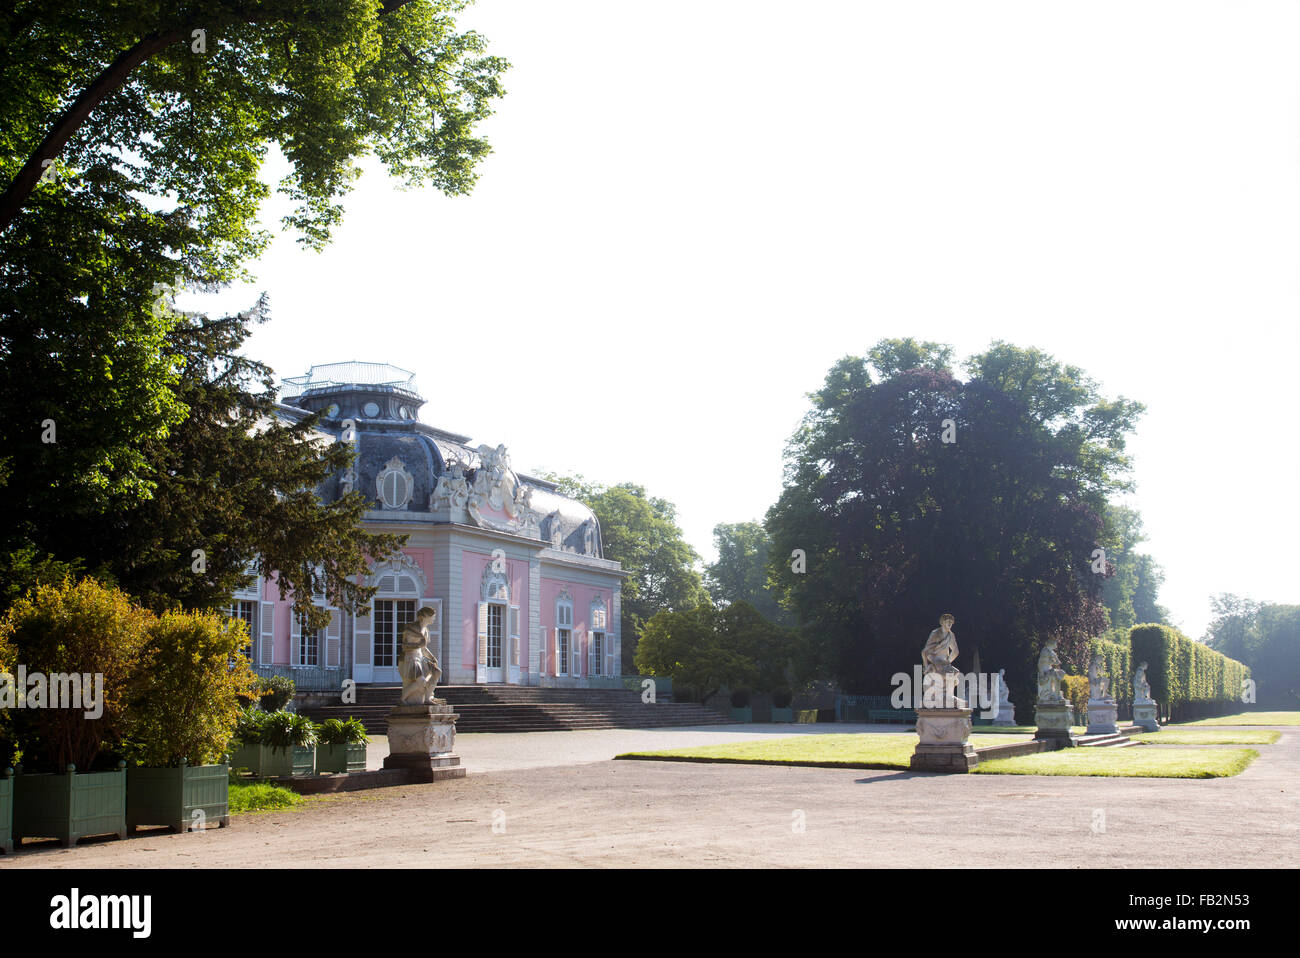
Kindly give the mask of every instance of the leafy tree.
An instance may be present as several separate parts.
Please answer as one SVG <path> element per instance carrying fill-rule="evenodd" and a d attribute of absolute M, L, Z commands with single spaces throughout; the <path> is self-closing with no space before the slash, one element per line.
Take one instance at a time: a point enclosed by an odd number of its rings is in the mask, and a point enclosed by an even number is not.
<path fill-rule="evenodd" d="M 1130 507 L 1111 504 L 1106 507 L 1103 541 L 1108 561 L 1114 565 L 1116 571 L 1103 584 L 1101 598 L 1106 607 L 1111 634 L 1116 641 L 1127 641 L 1128 630 L 1137 623 L 1166 623 L 1168 613 L 1157 601 L 1159 588 L 1165 576 L 1152 556 L 1136 552 L 1136 547 L 1146 539 L 1139 513 Z"/>
<path fill-rule="evenodd" d="M 648 496 L 644 488 L 630 482 L 608 487 L 587 482 L 584 478 L 538 473 L 558 485 L 560 492 L 581 501 L 593 510 L 599 523 L 605 557 L 620 562 L 627 575 L 621 591 L 621 629 L 624 664 L 637 661 L 636 648 L 645 623 L 658 612 L 694 609 L 707 598 L 697 566 L 701 558 L 685 541 L 677 522 L 675 505 L 661 498 Z"/>
<path fill-rule="evenodd" d="M 792 662 L 799 652 L 797 635 L 793 631 L 772 624 L 747 603 L 739 600 L 719 610 L 706 600 L 693 609 L 659 612 L 646 623 L 636 655 L 636 666 L 642 674 L 671 676 L 675 682 L 690 687 L 706 702 L 723 687 L 743 687 L 769 691 L 791 684 Z"/>
<path fill-rule="evenodd" d="M 1102 576 L 1090 573 L 1091 553 L 1102 542 L 1105 502 L 1127 486 L 1124 438 L 1142 407 L 1125 399 L 1105 400 L 1078 368 L 1061 364 L 1041 352 L 997 342 L 965 363 L 970 379 L 963 384 L 948 369 L 949 348 L 910 340 L 885 340 L 863 358 L 847 357 L 834 364 L 788 448 L 785 489 L 766 519 L 773 542 L 769 569 L 838 680 L 852 691 L 887 691 L 890 674 L 909 670 L 941 612 L 953 611 L 964 657 L 979 649 L 986 668 L 1007 667 L 1013 697 L 1029 695 L 1034 654 L 1045 635 L 1057 633 L 1067 665 L 1085 658 L 1087 640 L 1106 626 L 1099 595 Z M 806 554 L 806 573 L 795 572 L 788 557 L 797 548 Z"/>
<path fill-rule="evenodd" d="M 68 553 L 79 547 L 89 562 L 107 565 L 122 586 L 158 611 L 178 603 L 189 610 L 219 607 L 255 573 L 275 574 L 281 596 L 294 595 L 296 612 L 304 615 L 313 629 L 328 625 L 328 613 L 313 605 L 313 595 L 327 595 L 331 605 L 356 611 L 375 591 L 358 583 L 368 573 L 368 558 L 383 559 L 400 549 L 408 537 L 365 532 L 360 523 L 369 503 L 359 490 L 339 500 L 323 501 L 317 491 L 329 476 L 351 463 L 353 452 L 347 444 L 318 440 L 316 415 L 290 425 L 276 418 L 274 378 L 270 368 L 239 355 L 252 323 L 266 320 L 265 300 L 250 314 L 217 318 L 187 315 L 174 331 L 170 342 L 183 365 L 178 392 L 189 413 L 166 440 L 145 444 L 153 496 L 69 533 L 61 548 Z M 191 552 L 198 547 L 205 551 L 204 570 L 196 574 Z"/>
<path fill-rule="evenodd" d="M 304 4 L 278 0 L 177 5 L 96 0 L 73 7 L 22 1 L 0 14 L 0 97 L 7 118 L 0 137 L 0 474 L 9 510 L 0 522 L 0 599 L 76 567 L 119 578 L 157 607 L 169 601 L 208 604 L 242 573 L 242 561 L 259 552 L 305 605 L 323 566 L 325 587 L 345 605 L 363 594 L 347 581 L 362 566 L 361 552 L 381 553 L 393 543 L 343 530 L 360 512 L 356 502 L 317 507 L 309 490 L 347 454 L 306 447 L 311 422 L 245 433 L 271 406 L 251 383 L 271 372 L 232 361 L 235 321 L 191 323 L 166 304 L 164 290 L 182 287 L 214 289 L 246 276 L 243 264 L 264 249 L 271 235 L 254 227 L 258 206 L 269 193 L 257 175 L 269 146 L 278 146 L 292 166 L 281 187 L 297 204 L 285 221 L 313 248 L 325 244 L 362 155 L 372 149 L 395 175 L 454 194 L 468 192 L 489 146 L 474 130 L 500 95 L 505 60 L 487 55 L 482 37 L 457 29 L 453 15 L 465 5 L 447 0 L 351 0 Z M 207 579 L 178 574 L 176 559 L 207 545 L 215 555 Z M 265 301 L 243 320 L 265 317 Z M 223 423 L 220 402 L 235 413 Z"/>
<path fill-rule="evenodd" d="M 72 171 L 107 167 L 132 177 L 136 191 L 151 197 L 175 197 L 175 211 L 201 234 L 213 236 L 211 265 L 234 266 L 265 240 L 245 228 L 267 191 L 255 175 L 270 143 L 276 144 L 293 165 L 281 187 L 298 205 L 285 223 L 302 231 L 305 242 L 319 247 L 342 214 L 337 200 L 350 188 L 356 159 L 371 150 L 410 184 L 431 183 L 448 194 L 465 193 L 473 186 L 475 165 L 490 149 L 474 130 L 503 91 L 499 80 L 508 63 L 486 53 L 482 37 L 457 30 L 453 15 L 465 7 L 463 0 L 337 0 L 303 3 L 292 0 L 217 0 L 187 5 L 91 0 L 74 5 L 19 0 L 0 20 L 0 97 L 7 119 L 0 141 L 0 230 L 5 229 L 40 188 L 51 160 Z"/>
<path fill-rule="evenodd" d="M 1210 647 L 1253 668 L 1255 664 L 1252 660 L 1257 650 L 1257 624 L 1264 604 L 1245 597 L 1225 593 L 1211 598 L 1213 617 L 1207 628 L 1204 640 Z"/>
<path fill-rule="evenodd" d="M 786 625 L 789 616 L 780 606 L 768 582 L 768 565 L 770 538 L 760 522 L 720 523 L 712 530 L 719 559 L 705 568 L 704 583 L 714 603 L 720 605 L 743 601 L 751 605 L 768 620 Z"/>

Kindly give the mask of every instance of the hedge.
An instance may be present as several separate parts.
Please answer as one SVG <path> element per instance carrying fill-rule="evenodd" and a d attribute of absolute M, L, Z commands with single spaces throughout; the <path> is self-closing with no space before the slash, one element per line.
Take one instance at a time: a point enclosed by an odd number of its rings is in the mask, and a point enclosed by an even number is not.
<path fill-rule="evenodd" d="M 1093 639 L 1090 644 L 1092 655 L 1101 657 L 1101 672 L 1111 678 L 1110 693 L 1123 713 L 1126 712 L 1132 698 L 1132 652 L 1130 643 L 1119 643 L 1101 639 Z"/>
<path fill-rule="evenodd" d="M 1161 706 L 1163 712 L 1176 722 L 1211 714 L 1223 714 L 1241 706 L 1243 680 L 1250 676 L 1249 668 L 1168 626 L 1157 624 L 1140 624 L 1130 630 L 1131 659 L 1134 668 L 1143 661 L 1148 663 L 1147 675 L 1153 697 Z"/>

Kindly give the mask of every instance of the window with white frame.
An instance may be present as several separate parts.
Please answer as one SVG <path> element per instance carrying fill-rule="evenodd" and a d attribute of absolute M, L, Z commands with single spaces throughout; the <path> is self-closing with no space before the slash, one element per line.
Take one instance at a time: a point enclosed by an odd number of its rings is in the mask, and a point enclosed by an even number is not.
<path fill-rule="evenodd" d="M 602 597 L 598 594 L 591 604 L 590 613 L 591 629 L 588 653 L 589 664 L 588 673 L 592 675 L 601 675 L 603 670 L 603 659 L 605 651 L 606 617 L 605 605 Z"/>
<path fill-rule="evenodd" d="M 252 655 L 252 642 L 257 638 L 256 626 L 257 602 L 249 600 L 235 600 L 227 609 L 227 616 L 232 619 L 238 619 L 244 622 L 251 642 L 244 650 L 245 656 L 251 659 Z"/>
<path fill-rule="evenodd" d="M 498 669 L 502 667 L 503 626 L 505 606 L 495 603 L 490 603 L 487 607 L 487 668 Z"/>
<path fill-rule="evenodd" d="M 374 667 L 390 668 L 394 666 L 401 633 L 405 626 L 416 618 L 416 600 L 375 600 L 373 621 L 374 627 L 373 641 L 374 653 L 373 663 Z"/>
<path fill-rule="evenodd" d="M 563 598 L 557 599 L 556 612 L 557 633 L 556 638 L 556 676 L 566 676 L 570 674 L 570 668 L 569 664 L 573 621 L 573 608 L 571 599 Z"/>
<path fill-rule="evenodd" d="M 305 617 L 299 617 L 300 637 L 297 656 L 298 660 L 294 664 L 301 667 L 319 666 L 321 662 L 321 651 L 324 641 L 324 629 L 309 629 Z"/>

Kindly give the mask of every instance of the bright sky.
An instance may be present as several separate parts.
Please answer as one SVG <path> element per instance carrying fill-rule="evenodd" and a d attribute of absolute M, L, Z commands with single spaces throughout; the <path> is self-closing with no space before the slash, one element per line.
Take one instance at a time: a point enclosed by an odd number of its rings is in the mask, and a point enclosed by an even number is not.
<path fill-rule="evenodd" d="M 576 473 L 609 484 L 630 479 L 676 504 L 688 540 L 709 559 L 715 523 L 760 518 L 781 491 L 783 446 L 832 362 L 890 335 L 948 342 L 962 359 L 998 338 L 1043 349 L 1149 408 L 1131 445 L 1150 551 L 1168 573 L 1161 599 L 1186 631 L 1200 637 L 1218 591 L 1299 603 L 1295 360 L 1300 342 L 1300 7 L 1292 2 L 806 2 L 482 0 L 461 17 L 514 64 L 487 132 L 495 148 L 471 197 L 400 191 L 373 163 L 347 201 L 346 219 L 325 254 L 305 253 L 286 234 L 256 267 L 257 285 L 181 305 L 244 308 L 265 288 L 274 314 L 248 348 L 284 376 L 347 358 L 392 363 L 413 370 L 427 399 L 423 420 L 510 449 L 515 468 Z"/>

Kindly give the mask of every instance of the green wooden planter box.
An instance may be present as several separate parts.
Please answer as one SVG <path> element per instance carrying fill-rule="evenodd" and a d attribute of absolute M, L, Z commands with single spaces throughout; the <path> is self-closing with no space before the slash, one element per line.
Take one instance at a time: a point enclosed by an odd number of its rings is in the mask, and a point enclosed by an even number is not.
<path fill-rule="evenodd" d="M 0 777 L 0 850 L 10 855 L 13 850 L 13 834 L 12 830 L 13 812 L 13 769 L 5 769 Z"/>
<path fill-rule="evenodd" d="M 65 774 L 19 774 L 14 778 L 13 841 L 27 837 L 54 837 L 70 848 L 82 837 L 112 833 L 123 839 L 126 835 L 126 782 L 125 763 L 120 763 L 116 771 L 77 774 L 71 764 Z"/>
<path fill-rule="evenodd" d="M 174 832 L 185 832 L 195 824 L 217 822 L 221 828 L 229 824 L 229 765 L 188 766 L 184 764 L 175 768 L 138 767 L 127 770 L 127 828 L 132 832 L 142 825 L 166 825 Z"/>
<path fill-rule="evenodd" d="M 255 773 L 261 777 L 282 777 L 311 776 L 315 770 L 315 746 L 282 748 L 262 745 L 259 748 L 260 754 L 258 768 Z"/>
<path fill-rule="evenodd" d="M 354 743 L 339 745 L 316 745 L 316 773 L 341 773 L 365 771 L 367 763 L 367 743 Z"/>
<path fill-rule="evenodd" d="M 230 759 L 230 767 L 236 769 L 244 768 L 256 775 L 260 762 L 260 745 L 240 745 L 234 752 Z"/>
<path fill-rule="evenodd" d="M 785 708 L 779 708 L 773 707 L 771 710 L 771 722 L 792 723 L 794 720 L 794 716 L 793 709 L 789 707 Z"/>
<path fill-rule="evenodd" d="M 753 721 L 752 714 L 752 707 L 737 708 L 733 706 L 731 709 L 731 716 L 733 720 L 748 723 Z"/>

